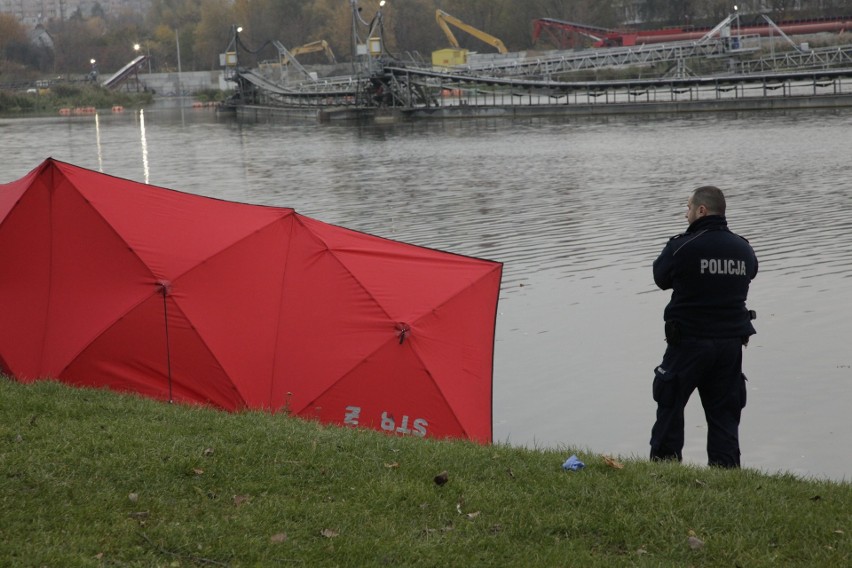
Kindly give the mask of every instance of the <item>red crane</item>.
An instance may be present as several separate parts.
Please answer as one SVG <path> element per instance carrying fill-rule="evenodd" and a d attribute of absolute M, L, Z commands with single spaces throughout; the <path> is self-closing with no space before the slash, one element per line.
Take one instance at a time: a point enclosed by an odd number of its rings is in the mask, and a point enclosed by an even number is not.
<path fill-rule="evenodd" d="M 592 40 L 593 47 L 606 47 L 629 46 L 641 44 L 696 40 L 703 38 L 713 28 L 689 26 L 646 30 L 624 29 L 609 29 L 578 23 L 548 18 L 541 18 L 533 21 L 533 32 L 532 39 L 534 44 L 538 41 L 543 32 L 547 33 L 561 49 L 577 47 L 582 37 Z M 739 28 L 739 35 L 748 35 L 769 36 L 776 32 L 776 27 L 788 35 L 803 35 L 827 32 L 832 33 L 841 33 L 847 30 L 852 30 L 852 18 L 848 17 L 790 21 L 772 25 L 767 17 L 766 22 L 746 25 Z"/>

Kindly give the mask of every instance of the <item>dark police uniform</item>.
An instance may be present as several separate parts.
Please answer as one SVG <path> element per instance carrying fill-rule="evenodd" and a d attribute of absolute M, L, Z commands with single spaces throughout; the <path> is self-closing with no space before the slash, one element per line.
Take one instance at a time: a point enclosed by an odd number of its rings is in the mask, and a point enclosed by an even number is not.
<path fill-rule="evenodd" d="M 694 221 L 685 233 L 671 238 L 653 265 L 654 280 L 662 290 L 673 289 L 671 299 L 664 312 L 667 346 L 662 363 L 654 370 L 653 395 L 658 407 L 650 441 L 652 459 L 681 459 L 684 442 L 684 408 L 692 392 L 697 388 L 708 424 L 707 449 L 709 465 L 739 468 L 740 460 L 738 433 L 741 411 L 746 402 L 745 377 L 742 373 L 742 347 L 755 330 L 751 322 L 755 314 L 747 309 L 746 302 L 750 282 L 757 275 L 758 261 L 748 241 L 730 231 L 724 216 L 708 215 Z"/>

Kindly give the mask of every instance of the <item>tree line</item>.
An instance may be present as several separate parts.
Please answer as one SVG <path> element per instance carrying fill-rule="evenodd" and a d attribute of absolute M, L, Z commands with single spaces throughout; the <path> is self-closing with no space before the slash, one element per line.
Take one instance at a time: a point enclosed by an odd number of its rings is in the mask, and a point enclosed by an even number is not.
<path fill-rule="evenodd" d="M 535 46 L 532 41 L 532 21 L 538 18 L 552 18 L 607 28 L 715 25 L 732 11 L 732 0 L 647 0 L 639 3 L 628 0 L 390 0 L 381 9 L 377 0 L 153 0 L 146 14 L 124 11 L 108 15 L 96 4 L 88 18 L 77 12 L 68 20 L 47 22 L 44 26 L 54 44 L 53 49 L 31 43 L 26 29 L 8 14 L 0 14 L 0 82 L 6 82 L 6 75 L 87 74 L 93 59 L 100 70 L 115 71 L 140 53 L 149 54 L 152 72 L 177 71 L 179 46 L 181 69 L 187 71 L 219 69 L 219 55 L 229 46 L 235 26 L 241 26 L 240 42 L 253 52 L 253 62 L 277 58 L 277 52 L 268 42 L 275 39 L 289 48 L 324 39 L 341 62 L 352 59 L 354 31 L 366 23 L 380 23 L 386 49 L 397 56 L 419 55 L 428 62 L 430 52 L 450 45 L 435 20 L 435 9 L 442 9 L 470 25 L 501 39 L 511 51 L 555 48 L 544 36 Z M 747 0 L 738 4 L 743 19 L 766 13 L 776 21 L 809 18 L 852 15 L 852 0 Z M 491 48 L 462 32 L 455 34 L 462 47 L 485 53 Z M 304 63 L 322 62 L 322 53 L 304 54 Z"/>

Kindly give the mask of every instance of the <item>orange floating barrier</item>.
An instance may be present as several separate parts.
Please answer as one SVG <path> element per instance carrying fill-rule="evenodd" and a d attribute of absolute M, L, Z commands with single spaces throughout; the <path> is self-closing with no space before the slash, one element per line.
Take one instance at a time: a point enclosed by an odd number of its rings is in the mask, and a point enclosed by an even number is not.
<path fill-rule="evenodd" d="M 120 113 L 124 111 L 124 107 L 119 105 L 117 105 L 112 107 L 112 112 L 115 113 Z"/>

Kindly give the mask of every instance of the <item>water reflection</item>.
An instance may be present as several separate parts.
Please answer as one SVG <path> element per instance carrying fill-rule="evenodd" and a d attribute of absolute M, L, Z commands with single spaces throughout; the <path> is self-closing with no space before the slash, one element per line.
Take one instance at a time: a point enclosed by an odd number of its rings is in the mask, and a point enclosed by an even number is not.
<path fill-rule="evenodd" d="M 751 307 L 758 311 L 757 334 L 744 356 L 750 391 L 742 429 L 744 466 L 850 479 L 852 469 L 850 418 L 852 366 L 848 345 L 852 327 L 852 238 L 843 221 L 852 201 L 849 137 L 852 115 L 849 110 L 633 117 L 452 121 L 368 127 L 241 123 L 203 111 L 182 113 L 155 109 L 140 114 L 139 123 L 123 116 L 103 116 L 94 141 L 86 118 L 0 121 L 0 180 L 18 179 L 48 155 L 86 167 L 103 168 L 110 174 L 225 199 L 290 207 L 325 221 L 408 242 L 505 262 L 499 310 L 494 381 L 495 440 L 527 445 L 575 445 L 613 454 L 645 456 L 654 409 L 650 393 L 652 371 L 663 354 L 662 310 L 669 296 L 653 286 L 649 266 L 670 236 L 685 229 L 684 208 L 690 188 L 712 182 L 727 190 L 731 228 L 751 239 L 762 266 L 753 285 Z M 686 460 L 704 463 L 704 420 L 697 398 L 688 405 Z"/>
<path fill-rule="evenodd" d="M 148 184 L 150 181 L 150 173 L 148 157 L 148 149 L 145 126 L 145 120 L 144 109 L 140 109 L 139 114 L 140 135 L 140 139 L 142 155 L 142 162 L 144 183 Z"/>
<path fill-rule="evenodd" d="M 95 130 L 96 148 L 98 163 L 98 171 L 103 173 L 103 157 L 101 144 L 100 129 L 100 125 L 99 114 L 95 112 L 94 116 L 95 124 Z"/>

